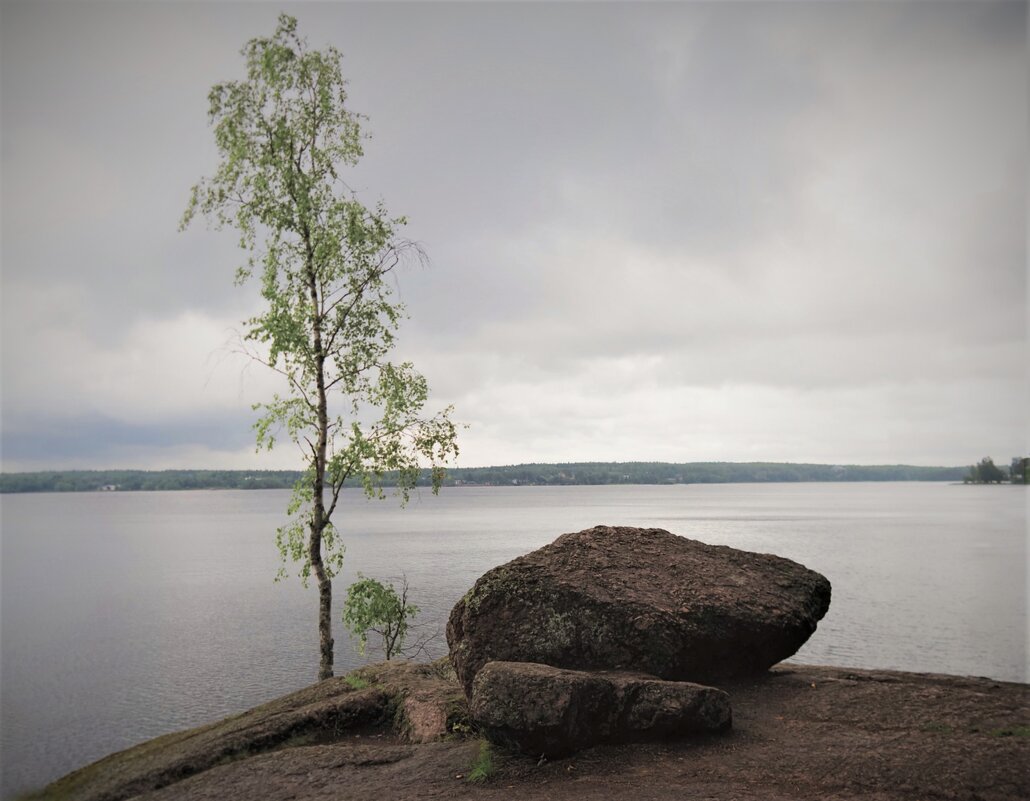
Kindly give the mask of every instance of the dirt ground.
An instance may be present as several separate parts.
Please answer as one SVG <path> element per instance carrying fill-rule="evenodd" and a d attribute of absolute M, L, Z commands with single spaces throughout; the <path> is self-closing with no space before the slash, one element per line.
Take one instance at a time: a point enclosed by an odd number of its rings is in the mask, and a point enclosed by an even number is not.
<path fill-rule="evenodd" d="M 482 745 L 475 739 L 453 739 L 415 745 L 386 730 L 368 730 L 333 742 L 289 747 L 221 764 L 163 788 L 136 796 L 147 801 L 218 799 L 318 800 L 327 799 L 510 799 L 579 801 L 587 799 L 773 801 L 796 799 L 884 801 L 888 799 L 1010 801 L 1030 799 L 1030 714 L 1027 685 L 945 676 L 784 665 L 758 679 L 724 686 L 733 701 L 733 731 L 725 735 L 636 745 L 593 748 L 563 760 L 541 762 L 530 757 L 493 752 L 493 771 L 484 782 L 472 784 L 467 777 Z"/>

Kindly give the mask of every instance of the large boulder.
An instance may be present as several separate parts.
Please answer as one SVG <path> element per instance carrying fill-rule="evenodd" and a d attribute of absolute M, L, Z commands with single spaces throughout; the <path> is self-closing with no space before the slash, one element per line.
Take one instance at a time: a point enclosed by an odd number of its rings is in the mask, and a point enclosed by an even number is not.
<path fill-rule="evenodd" d="M 472 686 L 471 715 L 489 739 L 534 755 L 561 756 L 588 746 L 605 742 L 626 742 L 727 730 L 732 723 L 729 696 L 721 690 L 692 683 L 663 681 L 643 674 L 606 671 L 572 671 L 534 663 L 490 662 L 479 671 Z"/>
<path fill-rule="evenodd" d="M 814 631 L 830 605 L 830 584 L 823 576 L 785 558 L 700 543 L 657 529 L 601 526 L 559 537 L 553 543 L 485 573 L 452 611 L 446 628 L 451 660 L 467 695 L 471 695 L 474 677 L 490 661 L 536 662 L 563 668 L 639 671 L 669 680 L 707 682 L 761 672 L 795 653 Z"/>

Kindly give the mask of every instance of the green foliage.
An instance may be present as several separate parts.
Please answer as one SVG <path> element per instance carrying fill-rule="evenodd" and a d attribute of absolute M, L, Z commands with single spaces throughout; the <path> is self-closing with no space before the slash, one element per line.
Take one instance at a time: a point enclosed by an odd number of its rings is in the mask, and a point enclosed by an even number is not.
<path fill-rule="evenodd" d="M 1030 457 L 1014 457 L 1011 462 L 1009 474 L 1010 474 L 1010 479 L 1013 484 L 1030 484 Z"/>
<path fill-rule="evenodd" d="M 706 462 L 684 463 L 646 462 L 590 463 L 528 464 L 501 467 L 452 469 L 448 471 L 448 483 L 472 485 L 552 485 L 664 484 L 799 482 L 896 481 L 957 481 L 963 479 L 964 467 L 931 467 L 900 465 L 825 465 L 815 464 Z"/>
<path fill-rule="evenodd" d="M 465 738 L 473 734 L 476 730 L 474 724 L 467 719 L 458 719 L 448 725 L 448 732 L 455 738 Z"/>
<path fill-rule="evenodd" d="M 343 609 L 343 621 L 348 630 L 357 638 L 360 653 L 364 655 L 367 647 L 367 640 L 369 632 L 380 635 L 386 661 L 402 651 L 411 621 L 420 610 L 417 606 L 408 602 L 408 581 L 403 580 L 400 595 L 392 584 L 383 584 L 375 579 L 363 577 L 359 572 L 359 580 L 349 586 Z"/>
<path fill-rule="evenodd" d="M 985 484 L 996 483 L 1002 483 L 1006 478 L 1005 473 L 994 464 L 993 460 L 989 457 L 984 457 L 979 463 L 970 467 L 969 472 L 963 480 L 967 483 Z"/>
<path fill-rule="evenodd" d="M 383 476 L 392 470 L 403 501 L 421 476 L 423 459 L 431 463 L 430 482 L 436 492 L 444 476 L 441 465 L 458 454 L 450 408 L 428 419 L 421 414 L 428 397 L 428 385 L 410 363 L 395 364 L 388 359 L 405 306 L 393 297 L 391 273 L 407 260 L 426 261 L 419 246 L 397 234 L 405 218 L 389 216 L 382 203 L 370 208 L 362 203 L 340 178 L 343 168 L 354 166 L 362 154 L 362 118 L 348 109 L 340 53 L 334 48 L 312 51 L 297 33 L 297 20 L 283 13 L 272 36 L 253 39 L 243 47 L 246 79 L 215 84 L 209 95 L 209 116 L 221 161 L 213 175 L 194 186 L 181 226 L 201 213 L 217 225 L 235 228 L 247 258 L 235 274 L 240 284 L 256 276 L 265 302 L 263 311 L 245 322 L 244 349 L 283 377 L 286 391 L 254 407 L 262 413 L 255 424 L 257 449 L 271 449 L 283 434 L 304 453 L 307 469 L 295 485 L 288 511 L 291 520 L 277 532 L 276 542 L 283 560 L 282 577 L 288 562 L 300 563 L 301 578 L 314 574 L 319 584 L 323 678 L 331 674 L 332 648 L 327 607 L 331 597 L 331 579 L 342 567 L 343 544 L 331 522 L 343 485 L 356 476 L 370 497 L 382 497 Z"/>
<path fill-rule="evenodd" d="M 98 471 L 78 470 L 74 471 L 52 471 L 0 474 L 0 492 L 82 492 L 101 491 L 105 488 L 121 491 L 157 491 L 211 489 L 268 489 L 292 486 L 299 474 L 295 471 L 174 470 L 152 471 L 130 470 L 104 470 Z"/>
<path fill-rule="evenodd" d="M 495 766 L 493 756 L 493 752 L 490 743 L 485 739 L 480 742 L 480 747 L 476 757 L 470 766 L 467 776 L 467 781 L 471 783 L 481 783 L 485 782 L 491 778 L 495 771 Z"/>
<path fill-rule="evenodd" d="M 394 299 L 389 274 L 407 258 L 425 259 L 419 247 L 395 234 L 405 219 L 388 216 L 381 203 L 371 209 L 362 204 L 340 179 L 340 169 L 355 164 L 362 154 L 361 117 L 349 110 L 338 50 L 311 51 L 298 35 L 296 19 L 282 14 L 273 37 L 253 39 L 243 48 L 247 79 L 217 84 L 209 94 L 209 113 L 221 159 L 216 173 L 195 186 L 182 225 L 199 213 L 240 232 L 240 244 L 250 256 L 237 272 L 238 282 L 259 275 L 265 311 L 247 321 L 245 339 L 263 348 L 259 358 L 285 378 L 289 393 L 256 406 L 262 413 L 255 426 L 258 448 L 272 448 L 283 433 L 306 453 L 310 468 L 297 483 L 289 511 L 297 519 L 280 530 L 276 540 L 285 561 L 300 562 L 303 577 L 311 570 L 303 529 L 319 524 L 329 577 L 340 570 L 343 544 L 327 524 L 344 481 L 357 475 L 369 496 L 381 497 L 384 473 L 395 470 L 402 497 L 418 482 L 423 457 L 436 466 L 456 454 L 455 429 L 447 411 L 427 420 L 420 415 L 428 396 L 427 384 L 410 363 L 394 364 L 387 360 L 404 307 Z M 312 520 L 313 495 L 325 487 L 333 494 L 322 520 Z M 438 470 L 432 472 L 434 490 L 440 486 Z"/>
<path fill-rule="evenodd" d="M 369 681 L 366 679 L 356 674 L 353 673 L 345 675 L 344 680 L 348 686 L 355 690 L 360 690 L 365 689 L 370 686 Z"/>
<path fill-rule="evenodd" d="M 894 465 L 878 466 L 847 466 L 771 463 L 630 463 L 527 464 L 514 466 L 449 469 L 442 482 L 442 486 L 469 485 L 575 485 L 800 482 L 893 481 L 959 481 L 968 476 L 968 468 Z M 120 490 L 229 489 L 286 489 L 294 487 L 303 474 L 296 471 L 232 471 L 181 470 L 175 471 L 60 471 L 0 474 L 0 492 L 94 491 L 105 485 L 116 486 Z M 382 475 L 382 487 L 396 486 L 399 474 L 389 470 Z M 424 471 L 417 479 L 416 486 L 432 487 L 433 477 Z M 345 480 L 345 487 L 362 487 L 361 478 L 352 477 Z"/>

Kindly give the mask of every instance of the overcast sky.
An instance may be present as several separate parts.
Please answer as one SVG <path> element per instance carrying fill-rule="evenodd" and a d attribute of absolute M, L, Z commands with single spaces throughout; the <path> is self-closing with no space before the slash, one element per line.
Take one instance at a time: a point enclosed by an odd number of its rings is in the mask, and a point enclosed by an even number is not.
<path fill-rule="evenodd" d="M 192 184 L 216 166 L 205 95 L 213 82 L 242 76 L 241 45 L 272 31 L 281 8 L 294 14 L 313 48 L 333 44 L 344 53 L 352 109 L 368 115 L 372 139 L 348 183 L 411 220 L 406 234 L 424 244 L 433 264 L 399 277 L 410 315 L 399 345 L 429 379 L 433 407 L 454 404 L 465 466 L 541 461 L 624 460 L 967 464 L 988 453 L 1001 463 L 1030 450 L 1027 327 L 1027 5 L 1023 3 L 305 4 L 31 2 L 2 5 L 2 469 L 80 467 L 296 467 L 292 448 L 254 455 L 251 403 L 269 397 L 275 382 L 231 353 L 233 331 L 259 304 L 257 288 L 232 285 L 240 256 L 232 231 L 176 230 Z"/>

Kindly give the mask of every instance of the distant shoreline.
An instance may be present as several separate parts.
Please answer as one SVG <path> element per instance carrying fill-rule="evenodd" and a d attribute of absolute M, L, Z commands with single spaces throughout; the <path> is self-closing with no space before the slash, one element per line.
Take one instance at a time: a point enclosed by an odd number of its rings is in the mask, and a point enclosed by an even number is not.
<path fill-rule="evenodd" d="M 961 482 L 968 473 L 969 467 L 935 467 L 904 465 L 837 465 L 757 462 L 702 462 L 680 463 L 650 462 L 583 462 L 448 469 L 444 487 L 483 486 L 570 486 L 711 484 L 736 483 L 825 483 L 915 481 Z M 209 489 L 290 489 L 302 475 L 301 471 L 199 470 L 73 470 L 0 473 L 0 493 L 165 491 Z M 383 485 L 392 486 L 391 476 L 387 475 Z M 429 486 L 427 474 L 419 486 Z M 357 487 L 361 484 L 355 480 L 346 485 Z"/>

